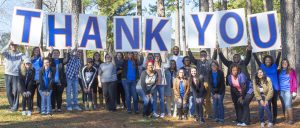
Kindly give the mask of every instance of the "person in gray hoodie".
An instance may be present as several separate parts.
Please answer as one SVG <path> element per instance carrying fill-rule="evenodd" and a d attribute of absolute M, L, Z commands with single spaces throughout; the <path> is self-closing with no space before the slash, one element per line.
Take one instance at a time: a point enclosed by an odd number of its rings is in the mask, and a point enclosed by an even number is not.
<path fill-rule="evenodd" d="M 20 87 L 18 87 L 19 75 L 20 66 L 22 62 L 25 58 L 28 58 L 28 49 L 29 48 L 25 47 L 26 51 L 26 54 L 23 53 L 17 50 L 17 45 L 11 41 L 1 50 L 1 54 L 5 59 L 5 78 L 6 92 L 11 111 L 17 111 L 19 102 L 19 95 Z"/>

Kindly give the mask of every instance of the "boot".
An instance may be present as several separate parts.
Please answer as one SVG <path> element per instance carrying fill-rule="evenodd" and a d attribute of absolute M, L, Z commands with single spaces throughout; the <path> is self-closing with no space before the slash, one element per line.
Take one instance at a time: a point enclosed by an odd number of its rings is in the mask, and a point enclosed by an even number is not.
<path fill-rule="evenodd" d="M 88 103 L 86 102 L 84 102 L 85 111 L 88 111 Z"/>
<path fill-rule="evenodd" d="M 183 113 L 182 109 L 178 108 L 177 109 L 179 118 L 178 119 L 178 120 L 182 120 L 182 117 Z"/>
<path fill-rule="evenodd" d="M 89 107 L 89 111 L 91 111 L 93 109 L 93 105 L 92 102 L 88 102 Z"/>
<path fill-rule="evenodd" d="M 184 112 L 184 120 L 188 120 L 188 109 L 185 109 Z"/>
<path fill-rule="evenodd" d="M 292 108 L 288 108 L 286 112 L 288 113 L 288 124 L 292 125 L 294 123 L 293 116 L 293 109 Z"/>
<path fill-rule="evenodd" d="M 289 118 L 288 112 L 286 111 L 284 112 L 285 122 L 283 123 L 288 124 Z"/>

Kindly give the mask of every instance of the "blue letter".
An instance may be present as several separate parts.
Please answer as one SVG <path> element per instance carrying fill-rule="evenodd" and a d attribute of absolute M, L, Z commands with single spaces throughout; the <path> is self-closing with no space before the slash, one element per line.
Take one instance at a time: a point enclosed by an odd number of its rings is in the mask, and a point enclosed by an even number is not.
<path fill-rule="evenodd" d="M 82 41 L 80 47 L 86 47 L 87 41 L 90 40 L 95 40 L 96 46 L 96 48 L 102 48 L 102 45 L 100 36 L 100 32 L 99 30 L 97 17 L 89 17 L 87 23 L 83 36 Z M 94 34 L 95 35 L 89 35 L 90 31 L 93 26 Z"/>
<path fill-rule="evenodd" d="M 201 27 L 201 23 L 199 21 L 198 15 L 192 15 L 192 18 L 195 24 L 198 31 L 199 45 L 202 46 L 204 45 L 204 40 L 205 42 L 204 37 L 205 31 L 213 15 L 212 14 L 208 14 L 205 19 L 204 24 L 203 22 L 203 27 Z"/>
<path fill-rule="evenodd" d="M 133 50 L 134 49 L 139 49 L 139 20 L 138 18 L 134 18 L 133 21 L 133 37 L 132 34 L 131 35 L 130 31 L 124 20 L 125 19 L 119 18 L 114 19 L 116 20 L 116 25 L 115 23 L 116 31 L 116 42 L 115 46 L 116 44 L 116 49 L 122 49 L 122 30 L 124 31 L 125 35 L 129 42 Z"/>
<path fill-rule="evenodd" d="M 229 12 L 225 14 L 224 14 L 220 21 L 220 33 L 222 38 L 226 43 L 230 44 L 234 44 L 238 42 L 242 39 L 244 32 L 244 28 L 243 23 L 241 17 L 237 14 L 233 12 Z M 237 27 L 238 30 L 237 35 L 236 37 L 232 38 L 229 37 L 226 32 L 226 23 L 229 18 L 234 18 L 232 19 L 236 20 L 238 26 Z"/>
<path fill-rule="evenodd" d="M 40 12 L 36 12 L 23 10 L 16 10 L 16 15 L 20 15 L 24 16 L 24 22 L 23 31 L 22 38 L 22 42 L 27 43 L 29 42 L 30 29 L 31 23 L 31 18 L 34 17 L 40 18 L 41 13 Z"/>
<path fill-rule="evenodd" d="M 161 37 L 159 32 L 160 32 L 169 20 L 160 20 L 160 21 L 154 30 L 152 32 L 152 27 L 153 23 L 152 19 L 147 19 L 146 21 L 145 40 L 145 49 L 147 50 L 151 50 L 151 41 L 154 37 L 155 38 L 161 52 L 162 51 L 167 51 L 167 49 Z"/>
<path fill-rule="evenodd" d="M 257 46 L 262 48 L 266 48 L 270 47 L 275 44 L 277 37 L 276 23 L 274 14 L 268 14 L 268 20 L 269 28 L 270 38 L 269 40 L 265 42 L 261 41 L 259 34 L 259 31 L 257 23 L 257 17 L 251 17 L 250 20 L 251 27 L 252 31 L 252 35 L 253 39 Z"/>
<path fill-rule="evenodd" d="M 58 34 L 62 34 L 66 35 L 66 43 L 65 41 L 66 46 L 72 46 L 72 16 L 70 15 L 65 15 L 65 28 L 55 28 L 55 15 L 48 15 L 48 20 L 49 36 L 49 46 L 55 46 L 55 35 Z M 62 42 L 57 42 L 60 43 Z"/>

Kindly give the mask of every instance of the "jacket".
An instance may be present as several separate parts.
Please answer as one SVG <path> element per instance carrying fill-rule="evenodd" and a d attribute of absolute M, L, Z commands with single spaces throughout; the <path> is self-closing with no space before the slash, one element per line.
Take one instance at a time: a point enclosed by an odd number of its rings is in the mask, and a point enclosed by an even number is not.
<path fill-rule="evenodd" d="M 175 101 L 178 101 L 180 98 L 180 92 L 179 88 L 180 82 L 179 78 L 175 78 L 173 84 L 174 84 L 173 89 L 174 93 L 174 97 Z M 188 80 L 184 79 L 183 82 L 184 86 L 185 84 L 184 93 L 183 104 L 186 104 L 188 101 L 190 90 L 190 86 Z"/>
<path fill-rule="evenodd" d="M 149 85 L 147 85 L 146 80 L 146 76 L 148 75 L 146 71 L 143 71 L 141 74 L 141 76 L 139 82 L 141 82 L 137 85 L 140 85 L 142 89 L 146 95 L 153 93 L 155 88 L 156 88 L 157 76 L 159 75 L 155 72 L 154 71 L 154 76 L 152 77 L 156 80 L 154 80 L 155 82 L 153 84 Z"/>
<path fill-rule="evenodd" d="M 26 73 L 27 73 L 26 69 L 19 68 L 22 69 L 19 72 L 19 76 L 20 86 L 21 90 L 20 91 L 21 93 L 29 91 L 31 91 L 29 92 L 33 91 L 34 87 L 33 88 L 34 80 L 35 72 L 34 68 L 29 69 L 28 72 L 29 73 L 27 79 L 26 78 Z"/>
<path fill-rule="evenodd" d="M 133 65 L 135 69 L 136 76 L 136 80 L 140 79 L 139 78 L 139 70 L 138 66 L 143 64 L 143 61 L 144 59 L 142 55 L 140 55 L 138 60 L 135 62 L 134 63 L 136 64 Z M 128 60 L 126 60 L 128 59 L 124 60 L 123 64 L 123 68 L 121 69 L 122 71 L 122 79 L 127 79 L 128 65 Z"/>
<path fill-rule="evenodd" d="M 46 88 L 44 79 L 43 79 L 45 71 L 45 70 L 44 66 L 40 71 L 39 76 L 39 81 L 40 85 L 39 86 L 39 90 L 45 91 L 49 91 L 52 90 L 54 83 L 55 72 L 55 68 L 51 67 L 50 68 L 50 74 L 48 75 L 49 81 L 49 83 L 48 88 Z"/>
<path fill-rule="evenodd" d="M 82 84 L 84 88 L 91 88 L 92 85 L 95 85 L 97 77 L 97 68 L 93 66 L 92 66 L 90 70 L 86 67 L 88 66 L 84 66 L 81 71 L 82 77 Z M 89 81 L 90 82 L 86 81 L 86 72 L 91 72 L 93 73 L 91 77 L 91 80 Z"/>
<path fill-rule="evenodd" d="M 58 67 L 59 75 L 59 80 L 61 85 L 63 86 L 67 86 L 67 82 L 66 77 L 65 70 L 64 66 L 68 63 L 68 60 L 66 58 L 68 58 L 68 57 L 65 58 L 59 58 L 58 59 L 59 63 Z M 53 58 L 52 57 L 52 53 L 49 53 L 48 56 L 50 60 L 50 65 L 51 67 L 56 69 L 55 59 Z M 54 76 L 55 76 L 56 71 L 55 69 Z M 66 54 L 67 56 L 68 56 L 68 54 Z"/>
<path fill-rule="evenodd" d="M 273 96 L 273 90 L 272 83 L 270 79 L 270 78 L 267 77 L 267 83 L 265 83 L 261 84 L 262 88 L 263 88 L 263 92 L 265 96 L 265 101 L 267 101 L 271 100 L 271 99 Z M 253 82 L 253 86 L 254 94 L 256 98 L 256 100 L 262 100 L 262 97 L 260 91 L 259 84 L 258 86 L 254 80 Z"/>
<path fill-rule="evenodd" d="M 209 72 L 208 77 L 208 83 L 212 94 L 225 94 L 225 81 L 224 74 L 222 70 L 218 70 L 217 73 L 218 74 L 217 77 L 217 82 L 216 87 L 214 87 L 213 82 L 213 80 L 212 71 Z"/>
<path fill-rule="evenodd" d="M 234 86 L 233 88 L 233 84 L 231 78 L 233 76 L 229 75 L 228 74 L 227 79 L 229 86 L 230 84 L 231 90 L 231 92 L 238 96 L 239 97 L 243 97 L 243 99 L 246 95 L 247 94 L 252 94 L 253 92 L 253 86 L 251 82 L 245 75 L 243 75 L 245 74 L 240 72 L 237 77 L 239 81 L 239 85 L 241 86 L 242 92 L 239 92 Z"/>
<path fill-rule="evenodd" d="M 208 83 L 203 81 L 204 80 L 200 80 L 199 82 L 199 78 L 195 84 L 190 76 L 189 80 L 189 83 L 190 87 L 193 91 L 192 90 L 193 96 L 195 96 L 197 98 L 204 98 L 207 92 L 207 90 L 205 89 L 205 85 L 206 87 Z"/>
<path fill-rule="evenodd" d="M 289 74 L 290 78 L 290 92 L 293 93 L 293 92 L 297 93 L 297 90 L 298 84 L 296 71 L 293 69 L 292 68 Z M 279 68 L 278 72 L 278 76 L 280 76 L 280 74 L 281 70 Z"/>

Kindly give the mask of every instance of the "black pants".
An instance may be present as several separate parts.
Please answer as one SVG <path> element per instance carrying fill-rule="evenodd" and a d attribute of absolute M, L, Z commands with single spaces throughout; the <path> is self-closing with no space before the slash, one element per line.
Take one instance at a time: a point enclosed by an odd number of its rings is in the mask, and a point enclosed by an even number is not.
<path fill-rule="evenodd" d="M 41 108 L 41 98 L 40 94 L 38 90 L 39 86 L 39 82 L 37 81 L 35 81 L 33 87 L 34 87 L 32 95 L 32 100 L 34 98 L 35 92 L 36 90 L 37 94 L 37 107 L 40 108 Z M 32 105 L 33 107 L 33 103 L 32 101 Z"/>
<path fill-rule="evenodd" d="M 188 99 L 184 105 L 183 101 L 184 103 L 184 99 L 182 97 L 181 100 L 183 102 L 180 102 L 176 101 L 178 115 L 180 116 L 185 115 L 185 117 L 188 113 L 189 105 L 187 104 L 189 104 L 188 100 L 189 101 Z"/>
<path fill-rule="evenodd" d="M 276 123 L 277 119 L 277 105 L 278 95 L 278 91 L 274 90 L 273 93 L 273 97 L 272 98 L 269 106 L 271 111 L 273 115 L 273 123 Z"/>
<path fill-rule="evenodd" d="M 117 90 L 116 101 L 118 105 L 121 105 L 121 101 L 119 100 L 123 100 L 122 101 L 124 108 L 126 108 L 125 97 L 125 93 L 122 83 L 122 81 L 118 81 L 116 87 L 117 85 Z"/>
<path fill-rule="evenodd" d="M 61 109 L 62 103 L 62 95 L 64 90 L 64 86 L 60 84 L 59 85 L 55 83 L 53 86 L 52 90 L 51 101 L 52 109 L 57 109 L 55 108 L 60 109 Z"/>
<path fill-rule="evenodd" d="M 237 122 L 240 123 L 246 123 L 248 126 L 250 123 L 250 109 L 249 107 L 250 103 L 252 100 L 254 96 L 254 94 L 246 94 L 246 95 L 243 100 L 243 103 L 238 102 L 239 97 L 236 95 L 232 93 L 232 95 L 231 93 L 232 98 L 235 108 L 237 118 Z"/>
<path fill-rule="evenodd" d="M 102 106 L 103 104 L 103 93 L 102 88 L 98 87 L 98 83 L 95 83 L 95 85 L 92 85 L 93 91 L 92 90 L 93 100 L 93 104 L 96 105 L 98 104 L 98 94 L 99 96 L 99 102 L 100 100 L 99 105 Z"/>
<path fill-rule="evenodd" d="M 82 102 L 83 100 L 84 94 L 84 90 L 82 82 L 83 82 L 81 78 L 78 78 L 78 82 L 80 86 L 82 94 Z"/>
<path fill-rule="evenodd" d="M 116 110 L 116 91 L 117 93 L 116 86 L 116 82 L 106 82 L 102 83 L 103 94 L 105 101 L 106 105 L 106 109 L 112 111 Z"/>
<path fill-rule="evenodd" d="M 88 92 L 83 92 L 84 96 L 83 94 L 83 100 L 84 104 L 86 102 L 92 102 L 93 100 L 93 96 L 92 98 L 93 94 L 93 89 L 91 88 L 92 89 Z"/>
<path fill-rule="evenodd" d="M 203 106 L 204 98 L 201 98 L 201 102 L 197 102 L 195 97 L 194 99 L 195 109 L 195 113 L 198 118 L 203 119 L 204 118 L 203 113 Z"/>
<path fill-rule="evenodd" d="M 5 82 L 7 98 L 9 103 L 10 107 L 11 110 L 16 111 L 18 110 L 19 102 L 19 95 L 20 91 L 19 82 L 19 76 L 14 76 L 5 74 Z"/>
<path fill-rule="evenodd" d="M 22 111 L 26 111 L 26 107 L 27 105 L 28 111 L 32 111 L 33 110 L 32 101 L 33 101 L 32 96 L 26 97 L 25 98 L 22 94 Z"/>

